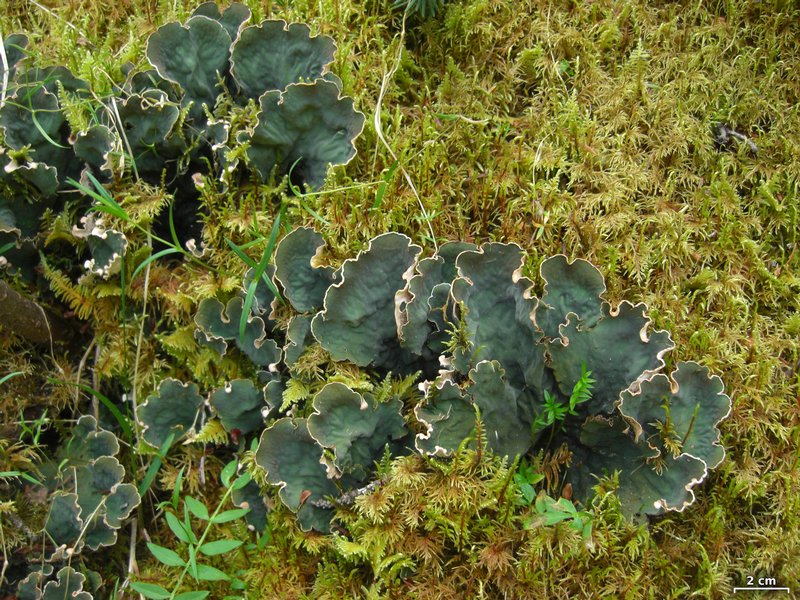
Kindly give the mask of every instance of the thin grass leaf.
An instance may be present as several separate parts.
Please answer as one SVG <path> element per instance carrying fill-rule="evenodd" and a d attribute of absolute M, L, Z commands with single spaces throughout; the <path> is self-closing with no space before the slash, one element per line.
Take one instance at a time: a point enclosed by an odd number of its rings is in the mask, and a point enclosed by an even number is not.
<path fill-rule="evenodd" d="M 181 467 L 177 476 L 171 499 L 171 503 L 173 507 L 177 510 L 180 497 L 181 489 L 183 481 L 183 476 L 185 467 Z"/>
<path fill-rule="evenodd" d="M 167 248 L 150 256 L 141 263 L 134 271 L 131 277 L 132 282 L 140 272 L 147 267 L 147 265 L 156 260 L 165 256 L 178 253 L 181 254 L 186 254 L 182 249 L 174 248 Z"/>
<path fill-rule="evenodd" d="M 171 598 L 171 593 L 159 585 L 142 582 L 132 582 L 131 587 L 134 591 L 142 595 L 149 600 L 166 600 Z"/>
<path fill-rule="evenodd" d="M 283 301 L 274 283 L 266 277 L 264 277 L 265 271 L 273 252 L 277 238 L 277 233 L 280 226 L 281 215 L 283 211 L 281 210 L 278 214 L 272 228 L 271 234 L 266 247 L 258 264 L 255 269 L 253 277 L 247 289 L 242 312 L 239 324 L 239 337 L 243 339 L 251 308 L 254 301 L 257 287 L 259 279 L 263 279 L 276 297 Z"/>
<path fill-rule="evenodd" d="M 120 281 L 121 291 L 121 318 L 122 330 L 123 352 L 123 369 L 127 376 L 128 373 L 128 364 L 127 360 L 128 354 L 127 317 L 126 318 L 127 310 L 125 279 L 126 270 L 125 257 L 125 253 L 123 252 L 120 257 L 121 261 Z"/>
<path fill-rule="evenodd" d="M 157 455 L 150 464 L 144 478 L 140 484 L 138 489 L 140 497 L 144 497 L 158 472 L 169 449 L 174 441 L 175 434 L 174 432 L 169 434 L 167 438 L 160 448 Z"/>
<path fill-rule="evenodd" d="M 0 385 L 4 384 L 6 382 L 14 377 L 19 376 L 25 374 L 21 371 L 17 371 L 8 374 L 0 378 Z"/>
<path fill-rule="evenodd" d="M 52 384 L 70 385 L 76 387 L 98 399 L 109 411 L 118 423 L 129 443 L 133 442 L 134 434 L 131 425 L 130 417 L 123 414 L 113 402 L 101 393 L 86 385 L 75 382 L 62 381 L 48 376 L 47 381 Z M 0 380 L 1 385 L 4 380 Z"/>
<path fill-rule="evenodd" d="M 168 220 L 170 232 L 175 248 L 180 248 L 182 247 L 178 237 L 174 223 L 173 210 L 174 206 L 174 202 L 169 204 Z"/>
<path fill-rule="evenodd" d="M 399 164 L 399 162 L 396 158 L 385 175 L 376 192 L 376 196 L 372 208 L 377 209 L 381 208 L 382 201 L 390 180 L 393 176 Z"/>
<path fill-rule="evenodd" d="M 249 242 L 247 242 L 238 246 L 239 250 L 246 250 L 267 240 L 268 239 L 262 236 L 258 236 L 257 238 Z"/>
<path fill-rule="evenodd" d="M 59 144 L 48 135 L 39 122 L 36 116 L 37 110 L 33 110 L 31 105 L 29 108 L 31 108 L 31 115 L 34 125 L 41 135 L 52 145 L 59 148 L 66 149 L 70 147 Z"/>
<path fill-rule="evenodd" d="M 304 192 L 296 185 L 292 181 L 292 177 L 294 169 L 298 163 L 302 160 L 302 157 L 296 160 L 291 166 L 288 173 L 287 180 L 290 191 L 296 196 L 300 197 L 304 196 Z"/>
<path fill-rule="evenodd" d="M 301 207 L 319 222 L 327 227 L 330 227 L 330 222 L 325 219 L 315 211 L 308 206 L 306 204 L 300 197 L 299 202 Z"/>
<path fill-rule="evenodd" d="M 71 178 L 67 178 L 66 182 L 74 187 L 79 191 L 95 200 L 98 204 L 89 208 L 97 212 L 104 212 L 127 222 L 131 221 L 130 217 L 124 209 L 110 197 L 105 189 L 98 183 L 99 189 L 106 193 L 100 194 L 79 182 Z"/>
<path fill-rule="evenodd" d="M 27 473 L 19 471 L 5 471 L 0 473 L 0 478 L 21 478 L 35 485 L 39 486 L 44 484 L 33 477 Z"/>
<path fill-rule="evenodd" d="M 242 248 L 238 246 L 228 238 L 224 238 L 226 243 L 241 260 L 248 266 L 253 269 L 257 269 L 257 264 L 248 256 L 240 249 Z"/>

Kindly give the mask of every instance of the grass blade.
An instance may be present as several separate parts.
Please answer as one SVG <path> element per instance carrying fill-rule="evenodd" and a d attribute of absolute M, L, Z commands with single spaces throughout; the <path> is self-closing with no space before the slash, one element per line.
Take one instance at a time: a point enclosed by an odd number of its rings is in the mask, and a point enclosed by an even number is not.
<path fill-rule="evenodd" d="M 242 247 L 238 246 L 228 238 L 224 238 L 225 241 L 235 254 L 248 266 L 253 269 L 257 269 L 257 264 L 248 256 L 242 251 Z"/>
<path fill-rule="evenodd" d="M 16 371 L 16 372 L 9 373 L 1 378 L 0 379 L 0 385 L 4 384 L 6 382 L 14 377 L 22 375 L 24 375 L 24 372 L 20 371 Z"/>
<path fill-rule="evenodd" d="M 15 247 L 16 246 L 16 242 L 12 241 L 13 242 L 9 242 L 1 247 L 0 248 L 0 255 L 4 254 L 9 250 Z"/>
<path fill-rule="evenodd" d="M 258 282 L 262 278 L 276 297 L 283 303 L 284 302 L 276 286 L 269 278 L 264 276 L 272 254 L 276 245 L 278 233 L 280 228 L 281 220 L 285 210 L 285 205 L 282 205 L 281 209 L 278 213 L 274 222 L 267 245 L 258 264 L 255 268 L 254 275 L 247 289 L 239 325 L 239 337 L 243 338 L 249 314 L 254 300 Z"/>
<path fill-rule="evenodd" d="M 149 466 L 145 476 L 141 482 L 138 489 L 140 497 L 144 497 L 158 472 L 167 453 L 173 442 L 175 437 L 174 433 L 171 432 L 160 448 L 157 455 Z"/>
<path fill-rule="evenodd" d="M 135 278 L 136 276 L 152 262 L 164 256 L 177 253 L 183 254 L 183 251 L 176 248 L 167 248 L 156 253 L 150 256 L 141 263 L 137 267 L 134 271 L 131 277 L 131 283 Z"/>
<path fill-rule="evenodd" d="M 381 206 L 383 197 L 386 191 L 389 182 L 392 178 L 399 164 L 399 160 L 394 160 L 394 161 L 385 175 L 376 192 L 376 197 L 372 207 L 374 209 L 379 209 Z"/>
<path fill-rule="evenodd" d="M 74 382 L 62 381 L 48 376 L 47 381 L 52 384 L 70 385 L 76 387 L 98 399 L 109 411 L 118 423 L 129 443 L 132 442 L 134 436 L 129 417 L 123 414 L 117 406 L 103 394 L 84 384 Z"/>
<path fill-rule="evenodd" d="M 106 193 L 101 194 L 90 188 L 71 178 L 67 178 L 66 182 L 74 187 L 82 193 L 94 199 L 99 205 L 90 207 L 90 210 L 106 213 L 125 221 L 131 221 L 130 217 L 124 209 L 110 197 L 105 189 L 98 183 L 99 189 Z"/>

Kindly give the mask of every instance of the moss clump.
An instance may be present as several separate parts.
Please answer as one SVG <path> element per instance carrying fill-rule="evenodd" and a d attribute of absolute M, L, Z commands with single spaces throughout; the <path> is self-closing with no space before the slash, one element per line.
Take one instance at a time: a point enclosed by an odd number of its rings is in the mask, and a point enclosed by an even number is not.
<path fill-rule="evenodd" d="M 590 552 L 570 530 L 510 531 L 502 511 L 467 510 L 452 531 L 470 531 L 469 545 L 437 521 L 402 529 L 439 537 L 427 553 L 441 557 L 441 569 L 373 568 L 372 559 L 292 529 L 281 510 L 272 513 L 270 552 L 248 553 L 240 562 L 254 590 L 269 579 L 284 596 L 336 596 L 342 588 L 360 596 L 363 586 L 382 596 L 430 598 L 469 594 L 565 597 L 726 597 L 751 574 L 773 577 L 786 586 L 800 580 L 800 482 L 796 449 L 800 439 L 796 399 L 800 391 L 798 185 L 800 9 L 787 1 L 577 3 L 569 1 L 506 3 L 472 0 L 448 3 L 439 15 L 401 33 L 400 20 L 379 3 L 299 0 L 290 4 L 247 2 L 256 20 L 268 17 L 301 20 L 341 42 L 331 67 L 368 120 L 354 161 L 331 176 L 319 195 L 288 201 L 285 216 L 293 225 L 325 226 L 333 258 L 351 256 L 371 238 L 390 230 L 406 233 L 427 252 L 445 240 L 518 242 L 532 253 L 529 275 L 546 256 L 558 253 L 589 259 L 607 277 L 609 300 L 646 301 L 656 328 L 669 330 L 681 354 L 673 360 L 696 360 L 724 378 L 735 406 L 721 433 L 729 454 L 691 509 L 639 528 L 621 522 L 611 494 L 595 505 L 595 550 Z M 67 357 L 3 339 L 0 360 L 10 370 L 45 369 L 61 381 L 95 384 L 109 396 L 133 389 L 142 402 L 163 377 L 192 378 L 210 387 L 243 374 L 243 366 L 197 346 L 184 329 L 202 297 L 233 292 L 246 268 L 223 241 L 245 244 L 274 225 L 274 191 L 259 185 L 234 200 L 216 182 L 206 181 L 202 201 L 210 211 L 205 232 L 215 270 L 153 263 L 147 283 L 141 277 L 125 289 L 127 313 L 120 312 L 118 278 L 92 289 L 70 281 L 60 264 L 44 269 L 52 286 L 84 320 L 98 350 Z M 12 2 L 0 19 L 2 32 L 28 31 L 35 62 L 64 64 L 100 91 L 121 80 L 125 61 L 143 64 L 145 36 L 167 21 L 188 18 L 195 2 L 158 3 L 134 0 L 101 12 L 93 2 L 80 0 L 44 9 Z M 17 433 L 18 408 L 34 419 L 52 399 L 32 392 L 42 386 L 34 375 L 6 381 L 0 425 Z M 402 550 L 391 525 L 371 519 L 359 505 L 348 517 L 354 542 L 369 549 Z M 141 183 L 114 182 L 114 196 L 146 208 L 164 199 Z M 107 585 L 127 577 L 128 546 L 120 542 L 102 566 Z M 195 484 L 211 498 L 219 494 L 212 484 L 201 484 L 202 451 L 185 463 Z M 402 487 L 397 465 L 386 487 L 398 507 L 415 492 Z M 58 406 L 88 405 L 90 398 L 58 385 Z M 736 141 L 716 142 L 720 124 L 743 135 L 758 147 Z M 181 468 L 171 455 L 163 466 L 168 484 Z M 479 474 L 463 474 L 460 486 L 488 486 Z M 414 475 L 429 483 L 442 472 L 429 465 Z M 139 546 L 142 574 L 160 575 Z M 129 276 L 144 257 L 134 255 L 126 266 Z M 263 239 L 247 252 L 260 253 L 268 242 Z M 162 544 L 169 545 L 168 531 L 156 530 Z M 56 218 L 43 222 L 57 236 Z M 384 74 L 396 70 L 381 93 Z"/>

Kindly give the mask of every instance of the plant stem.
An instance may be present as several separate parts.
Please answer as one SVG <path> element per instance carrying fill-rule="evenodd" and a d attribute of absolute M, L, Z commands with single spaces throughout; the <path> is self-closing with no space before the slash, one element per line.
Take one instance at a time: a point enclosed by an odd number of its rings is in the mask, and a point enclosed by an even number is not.
<path fill-rule="evenodd" d="M 233 486 L 226 488 L 225 493 L 218 504 L 215 510 L 209 519 L 205 530 L 199 539 L 195 547 L 199 550 L 207 536 L 213 524 L 213 520 L 219 513 L 222 508 L 225 504 L 233 490 Z M 190 564 L 187 560 L 185 567 L 174 587 L 171 593 L 169 600 L 174 600 L 182 582 L 189 569 Z"/>

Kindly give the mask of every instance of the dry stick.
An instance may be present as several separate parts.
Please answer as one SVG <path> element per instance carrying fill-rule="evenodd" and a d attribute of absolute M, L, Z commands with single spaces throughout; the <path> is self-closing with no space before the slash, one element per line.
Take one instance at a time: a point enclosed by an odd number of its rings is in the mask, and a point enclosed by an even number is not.
<path fill-rule="evenodd" d="M 140 358 L 147 312 L 147 300 L 149 288 L 151 262 L 145 267 L 145 278 L 143 292 L 142 318 L 137 339 L 137 349 L 134 364 L 134 373 L 130 398 L 134 423 L 133 430 L 137 438 L 138 445 L 138 402 L 137 386 Z M 128 153 L 134 177 L 138 181 L 139 176 L 133 155 L 132 149 L 123 124 L 116 102 L 111 102 L 111 108 L 107 110 L 116 129 Z M 138 524 L 135 518 L 131 522 L 131 528 L 127 574 L 120 589 L 126 589 L 130 582 L 130 575 L 139 573 L 136 557 L 136 548 Z M 147 245 L 152 247 L 152 238 L 148 232 L 147 239 Z M 93 381 L 97 387 L 97 374 L 95 369 Z M 106 72 L 101 70 L 112 83 L 112 79 Z M 124 270 L 120 276 L 125 277 Z M 124 161 L 120 166 L 124 169 Z M 142 594 L 138 594 L 139 598 L 143 598 Z M 142 460 L 140 454 L 139 456 L 140 463 Z M 143 530 L 144 536 L 148 534 Z"/>
<path fill-rule="evenodd" d="M 84 369 L 90 353 L 95 344 L 95 338 L 93 337 L 85 352 L 82 356 L 77 369 L 75 392 L 74 394 L 76 406 L 80 398 L 80 392 L 81 376 Z M 96 420 L 99 418 L 99 414 L 98 399 L 92 394 L 92 413 Z"/>
<path fill-rule="evenodd" d="M 99 390 L 100 378 L 98 372 L 97 366 L 100 359 L 100 353 L 101 349 L 99 343 L 95 347 L 95 354 L 92 369 L 92 386 L 94 390 Z M 93 407 L 98 421 L 99 423 L 99 415 L 97 414 L 99 410 L 99 403 L 98 398 L 94 395 L 92 395 Z"/>
<path fill-rule="evenodd" d="M 535 196 L 536 174 L 536 169 L 538 164 L 541 157 L 541 153 L 542 147 L 548 136 L 550 135 L 548 134 L 541 140 L 538 146 L 534 159 L 532 170 L 532 181 L 531 190 Z M 532 245 L 534 241 L 534 236 L 536 235 L 536 231 L 534 231 L 531 236 L 530 244 Z M 543 222 L 542 226 L 545 224 Z"/>
<path fill-rule="evenodd" d="M 134 373 L 131 392 L 131 403 L 134 422 L 133 430 L 137 437 L 137 445 L 139 444 L 138 433 L 138 401 L 137 386 L 141 348 L 143 342 L 144 328 L 147 316 L 147 302 L 152 261 L 145 266 L 145 277 L 143 291 L 142 317 L 138 335 L 134 368 Z M 130 574 L 138 574 L 138 569 L 136 557 L 136 536 L 137 530 L 136 519 L 133 519 L 131 526 L 131 542 L 129 548 L 129 555 L 127 575 L 120 589 L 124 589 L 130 584 Z M 118 129 L 120 136 L 129 152 L 134 177 L 138 180 L 139 176 L 132 151 L 116 102 L 111 102 L 115 119 L 115 125 Z M 148 231 L 147 236 L 147 245 L 152 248 L 152 236 Z M 124 269 L 120 276 L 124 279 L 125 275 Z M 143 465 L 141 454 L 138 458 Z M 139 598 L 143 600 L 143 595 L 139 593 Z"/>
<path fill-rule="evenodd" d="M 438 252 L 438 246 L 428 213 L 414 184 L 409 174 L 399 162 L 383 134 L 381 123 L 381 106 L 389 83 L 400 66 L 404 46 L 405 30 L 405 26 L 409 8 L 412 5 L 409 3 L 403 17 L 396 61 L 387 73 L 383 76 L 380 90 L 375 109 L 374 120 L 374 125 L 378 138 L 398 165 L 414 195 L 422 211 L 423 217 L 428 227 L 431 239 L 434 245 L 434 249 Z"/>
<path fill-rule="evenodd" d="M 2 545 L 3 559 L 3 564 L 1 569 L 0 567 L 0 586 L 2 586 L 5 579 L 5 573 L 9 565 L 9 563 L 4 532 L 2 525 L 2 521 L 0 521 L 0 545 Z M 0 36 L 0 43 L 2 39 Z"/>
<path fill-rule="evenodd" d="M 3 69 L 2 88 L 0 91 L 0 107 L 2 107 L 5 103 L 7 88 L 8 84 L 9 70 L 10 69 L 5 48 L 2 30 L 0 30 L 0 60 Z"/>
<path fill-rule="evenodd" d="M 136 559 L 135 547 L 137 542 L 137 526 L 138 520 L 135 518 L 131 520 L 131 530 L 130 535 L 129 550 L 128 573 L 138 575 L 139 573 L 138 565 Z"/>
<path fill-rule="evenodd" d="M 35 0 L 28 0 L 28 2 L 51 16 L 56 18 L 60 20 L 79 34 L 80 34 L 85 42 L 94 48 L 96 47 L 89 39 L 88 35 L 71 23 L 56 13 L 44 6 L 39 3 Z"/>

